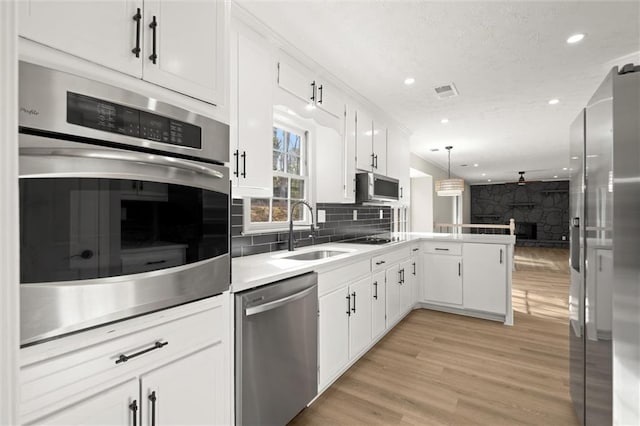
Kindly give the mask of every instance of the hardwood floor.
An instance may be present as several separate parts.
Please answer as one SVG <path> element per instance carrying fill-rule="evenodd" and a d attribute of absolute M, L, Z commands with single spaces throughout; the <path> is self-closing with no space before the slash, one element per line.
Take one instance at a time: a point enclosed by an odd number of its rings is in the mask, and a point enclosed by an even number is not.
<path fill-rule="evenodd" d="M 513 299 L 516 325 L 510 327 L 494 322 L 420 309 L 412 312 L 309 407 L 292 420 L 291 425 L 353 425 L 357 424 L 456 425 L 577 425 L 569 394 L 568 361 L 568 249 L 516 248 L 516 270 L 513 276 Z"/>

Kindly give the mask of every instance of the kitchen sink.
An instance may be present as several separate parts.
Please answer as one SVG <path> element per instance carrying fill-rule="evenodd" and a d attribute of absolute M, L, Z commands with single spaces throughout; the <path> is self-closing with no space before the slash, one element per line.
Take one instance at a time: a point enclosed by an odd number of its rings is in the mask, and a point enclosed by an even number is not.
<path fill-rule="evenodd" d="M 282 259 L 297 260 L 317 260 L 331 257 L 336 256 L 342 254 L 348 253 L 347 251 L 331 250 L 313 250 L 315 251 L 310 251 L 298 254 L 291 255 L 282 257 Z"/>

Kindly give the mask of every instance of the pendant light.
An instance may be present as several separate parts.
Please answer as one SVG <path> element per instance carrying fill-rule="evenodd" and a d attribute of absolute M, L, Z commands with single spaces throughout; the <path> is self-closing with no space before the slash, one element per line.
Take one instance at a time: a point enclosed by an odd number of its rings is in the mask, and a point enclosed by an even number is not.
<path fill-rule="evenodd" d="M 448 151 L 448 178 L 446 179 L 437 180 L 435 183 L 435 188 L 438 196 L 460 196 L 464 190 L 464 180 L 456 178 L 451 179 L 450 166 L 450 158 L 452 146 L 448 146 L 444 148 Z"/>
<path fill-rule="evenodd" d="M 519 171 L 521 172 L 518 172 L 520 176 L 518 180 L 518 185 L 522 186 L 527 184 L 526 183 L 524 176 L 525 172 L 523 171 Z"/>

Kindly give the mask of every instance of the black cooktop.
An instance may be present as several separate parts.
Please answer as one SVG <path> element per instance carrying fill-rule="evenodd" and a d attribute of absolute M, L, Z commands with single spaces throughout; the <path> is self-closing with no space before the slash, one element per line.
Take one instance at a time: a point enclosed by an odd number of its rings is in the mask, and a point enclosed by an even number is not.
<path fill-rule="evenodd" d="M 396 238 L 385 236 L 367 236 L 365 237 L 361 237 L 347 240 L 339 241 L 342 243 L 365 244 L 378 245 L 385 244 L 399 240 Z"/>

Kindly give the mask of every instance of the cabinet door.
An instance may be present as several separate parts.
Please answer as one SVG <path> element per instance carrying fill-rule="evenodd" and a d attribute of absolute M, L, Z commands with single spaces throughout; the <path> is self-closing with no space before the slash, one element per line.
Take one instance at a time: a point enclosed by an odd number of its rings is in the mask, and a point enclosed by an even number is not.
<path fill-rule="evenodd" d="M 225 50 L 225 2 L 221 0 L 204 2 L 196 0 L 177 1 L 173 0 L 145 0 L 143 28 L 145 35 L 143 62 L 143 79 L 159 85 L 213 104 L 220 105 L 224 104 Z M 150 27 L 155 17 L 155 31 L 156 61 L 150 59 L 154 52 L 154 30 Z M 98 15 L 94 15 L 98 21 Z"/>
<path fill-rule="evenodd" d="M 138 58 L 132 50 L 136 47 L 136 22 L 134 18 L 139 7 L 142 13 L 143 0 L 120 0 L 84 2 L 78 1 L 56 1 L 27 0 L 18 2 L 19 12 L 19 32 L 21 36 L 82 58 L 140 78 L 142 71 L 143 52 L 140 52 Z M 140 21 L 141 37 L 145 34 L 143 17 Z"/>
<path fill-rule="evenodd" d="M 373 146 L 373 122 L 370 116 L 365 111 L 359 110 L 356 113 L 356 165 L 357 169 L 369 171 L 376 171 L 373 167 L 374 163 Z"/>
<path fill-rule="evenodd" d="M 387 175 L 387 129 L 379 123 L 373 122 L 373 136 L 374 172 L 375 173 L 383 175 Z"/>
<path fill-rule="evenodd" d="M 371 279 L 368 277 L 349 286 L 349 293 L 351 297 L 351 315 L 349 321 L 349 347 L 350 359 L 356 358 L 364 348 L 371 342 L 372 336 L 372 326 Z"/>
<path fill-rule="evenodd" d="M 344 196 L 345 203 L 355 203 L 355 185 L 356 163 L 356 133 L 355 110 L 348 107 L 346 107 L 345 122 L 345 166 L 344 185 L 345 189 Z"/>
<path fill-rule="evenodd" d="M 460 256 L 443 255 L 433 254 L 425 254 L 422 258 L 423 274 L 422 274 L 424 289 L 424 300 L 428 302 L 443 303 L 461 305 L 463 301 L 462 280 L 462 260 Z"/>
<path fill-rule="evenodd" d="M 338 118 L 342 118 L 344 114 L 345 102 L 338 89 L 321 81 L 320 81 L 317 88 L 316 103 L 317 107 L 325 111 Z"/>
<path fill-rule="evenodd" d="M 113 425 L 129 425 L 139 424 L 138 420 L 133 417 L 140 415 L 139 387 L 138 380 L 133 379 L 115 387 L 98 393 L 54 414 L 31 423 L 35 425 L 66 426 Z"/>
<path fill-rule="evenodd" d="M 345 202 L 345 179 L 344 175 L 346 171 L 344 165 L 345 156 L 344 137 L 334 129 L 322 126 L 316 126 L 316 133 L 315 155 L 316 173 L 316 196 L 317 202 L 328 203 L 340 203 Z"/>
<path fill-rule="evenodd" d="M 372 312 L 372 337 L 375 338 L 382 334 L 386 328 L 386 295 L 385 272 L 381 271 L 373 275 L 371 281 L 372 291 L 371 289 Z"/>
<path fill-rule="evenodd" d="M 349 359 L 349 319 L 350 307 L 349 299 L 347 299 L 348 289 L 344 287 L 319 298 L 319 389 L 321 389 L 346 365 Z"/>
<path fill-rule="evenodd" d="M 243 31 L 233 34 L 232 60 L 234 61 L 232 80 L 232 114 L 236 114 L 237 126 L 232 132 L 231 163 L 234 186 L 234 196 L 272 196 L 272 148 L 273 126 L 273 96 L 272 91 L 274 74 L 272 57 L 266 47 L 258 41 L 258 36 L 243 27 Z"/>
<path fill-rule="evenodd" d="M 296 96 L 302 100 L 310 104 L 314 103 L 316 91 L 315 89 L 314 80 L 287 63 L 281 61 L 278 65 L 278 79 L 277 79 L 279 87 Z"/>
<path fill-rule="evenodd" d="M 401 270 L 404 270 L 403 276 L 404 280 L 400 288 L 400 299 L 401 311 L 404 312 L 412 308 L 415 302 L 415 293 L 417 278 L 417 270 L 418 266 L 416 262 L 416 258 L 411 258 L 401 264 Z"/>
<path fill-rule="evenodd" d="M 395 178 L 399 180 L 399 202 L 405 205 L 409 205 L 410 201 L 410 179 L 409 172 L 410 168 L 409 161 L 410 157 L 409 140 L 401 136 L 399 132 L 389 129 L 387 133 L 387 176 Z"/>
<path fill-rule="evenodd" d="M 400 267 L 396 265 L 386 270 L 386 310 L 387 318 L 386 327 L 388 328 L 396 321 L 399 316 L 401 311 L 400 302 Z"/>
<path fill-rule="evenodd" d="M 216 425 L 229 423 L 230 403 L 227 397 L 231 389 L 227 379 L 230 366 L 228 362 L 228 347 L 220 342 L 161 367 L 141 377 L 141 397 L 143 402 L 142 425 Z"/>
<path fill-rule="evenodd" d="M 491 313 L 506 314 L 506 276 L 506 259 L 507 251 L 505 245 L 466 243 L 463 246 L 463 268 L 464 292 L 463 297 L 465 309 L 471 309 Z"/>

